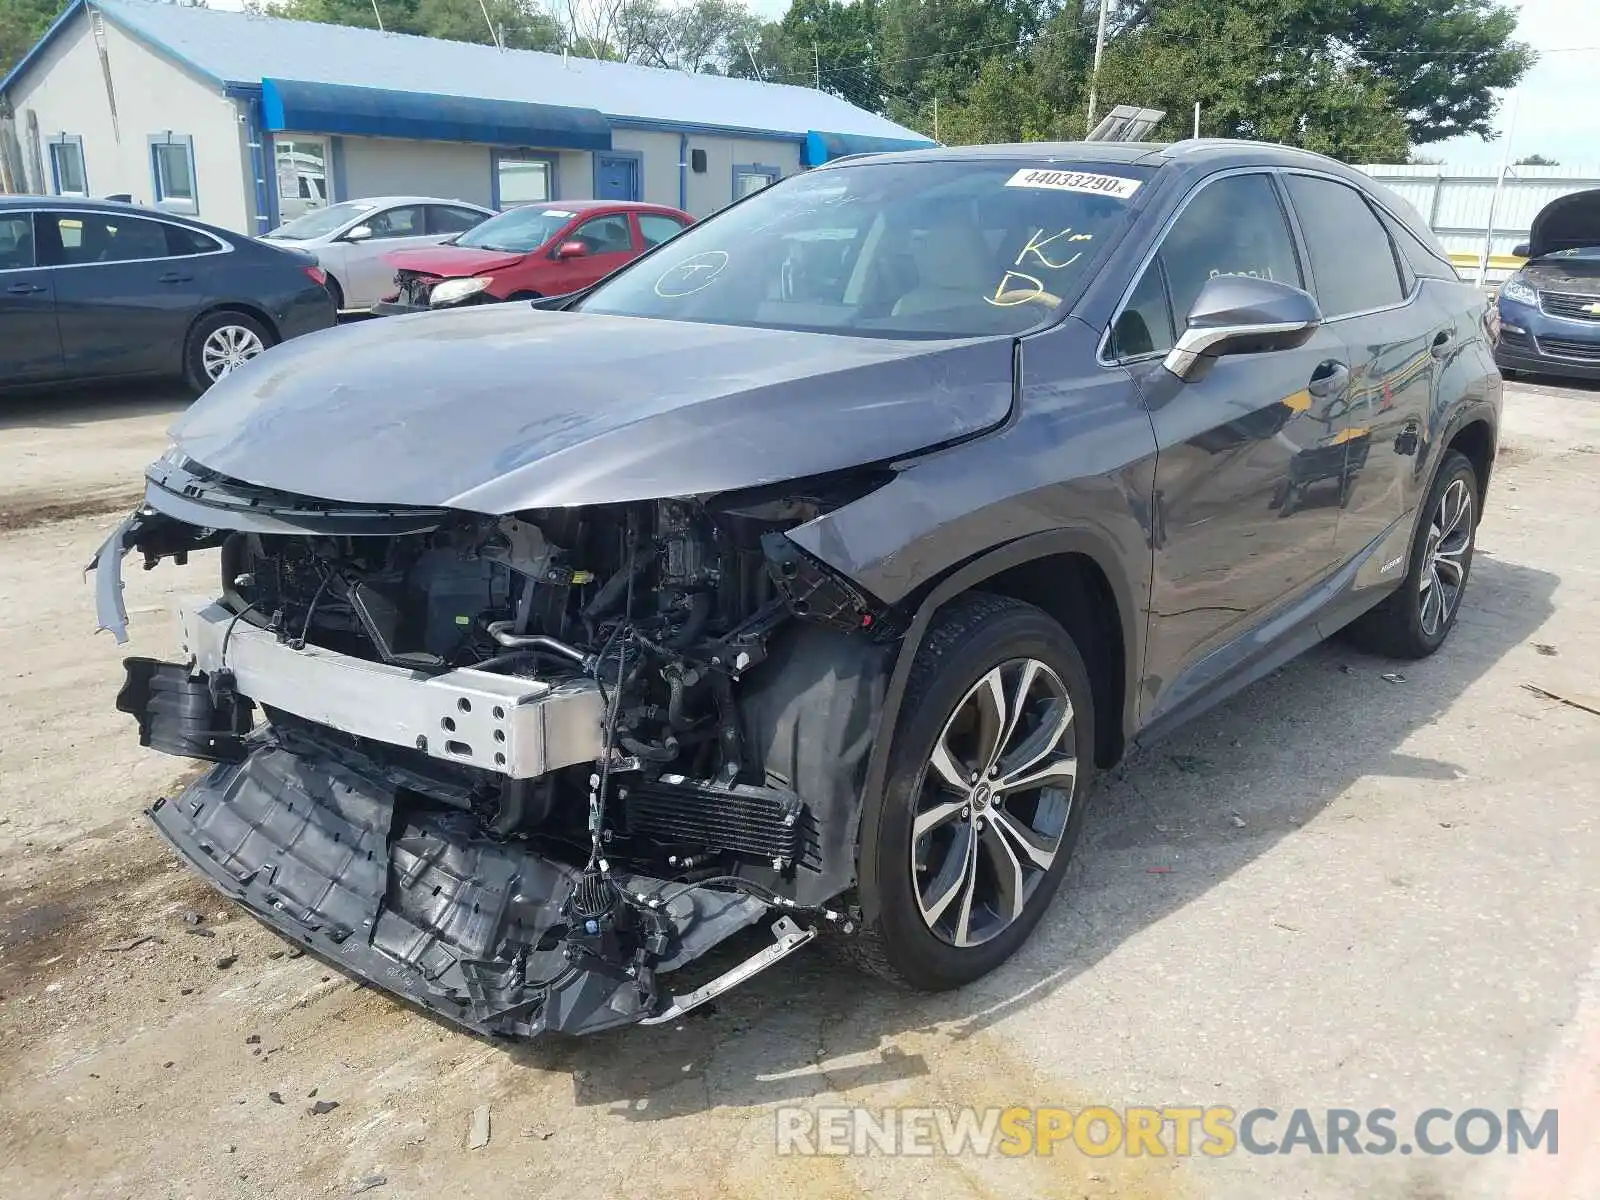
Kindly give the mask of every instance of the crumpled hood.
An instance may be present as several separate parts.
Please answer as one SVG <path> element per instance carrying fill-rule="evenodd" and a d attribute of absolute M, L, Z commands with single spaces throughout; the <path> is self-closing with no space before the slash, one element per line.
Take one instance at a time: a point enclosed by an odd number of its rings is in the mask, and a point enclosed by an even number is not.
<path fill-rule="evenodd" d="M 866 338 L 536 310 L 521 303 L 389 318 L 335 328 L 285 343 L 214 385 L 172 429 L 186 455 L 225 476 L 299 495 L 367 504 L 441 506 L 488 513 L 699 494 L 774 483 L 898 457 L 980 432 L 1005 420 L 1013 393 L 1011 339 L 954 342 Z"/>
<path fill-rule="evenodd" d="M 447 277 L 465 277 L 518 264 L 528 256 L 523 253 L 491 250 L 480 248 L 449 245 L 435 245 L 394 251 L 385 256 L 388 263 L 395 268 Z"/>

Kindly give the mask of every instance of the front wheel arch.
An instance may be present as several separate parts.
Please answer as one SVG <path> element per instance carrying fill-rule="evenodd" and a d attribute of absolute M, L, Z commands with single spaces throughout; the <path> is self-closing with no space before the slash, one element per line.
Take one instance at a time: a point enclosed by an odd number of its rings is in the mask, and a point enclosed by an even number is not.
<path fill-rule="evenodd" d="M 1144 646 L 1143 626 L 1138 619 L 1148 599 L 1148 577 L 1137 585 L 1113 565 L 1119 561 L 1104 540 L 1088 529 L 1056 529 L 1015 539 L 955 567 L 924 589 L 901 640 L 883 697 L 878 730 L 893 731 L 903 706 L 907 683 L 918 648 L 940 610 L 966 593 L 990 590 L 998 577 L 1003 582 L 1058 556 L 1083 556 L 1095 566 L 1116 608 L 1116 622 L 1122 630 L 1121 710 L 1100 711 L 1097 723 L 1099 747 L 1105 747 L 1109 738 L 1119 749 L 1137 728 L 1138 677 L 1142 669 Z M 875 855 L 867 853 L 860 821 L 868 799 L 881 793 L 888 780 L 891 737 L 882 731 L 872 745 L 860 802 L 855 808 L 855 827 L 850 834 L 858 849 L 857 880 L 867 882 Z M 863 897 L 871 897 L 873 888 L 863 888 Z M 1028 596 L 1014 596 L 1032 603 Z"/>

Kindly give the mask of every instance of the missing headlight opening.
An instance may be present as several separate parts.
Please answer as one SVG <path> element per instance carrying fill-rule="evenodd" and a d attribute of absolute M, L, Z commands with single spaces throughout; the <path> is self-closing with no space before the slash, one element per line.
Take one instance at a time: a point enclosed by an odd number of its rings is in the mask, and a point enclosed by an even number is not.
<path fill-rule="evenodd" d="M 217 596 L 180 611 L 186 662 L 130 658 L 118 708 L 136 717 L 143 745 L 217 764 L 182 796 L 151 809 L 158 830 L 213 882 L 287 935 L 476 1030 L 518 1036 L 670 1019 L 805 945 L 823 924 L 852 927 L 840 897 L 853 880 L 848 811 L 858 796 L 894 623 L 873 599 L 800 550 L 785 533 L 879 481 L 867 473 L 802 490 L 546 510 L 497 517 L 438 510 L 373 510 L 269 493 L 180 464 L 168 464 L 149 506 L 120 526 L 97 558 L 103 625 L 121 634 L 118 570 L 125 551 L 140 552 L 147 568 L 218 546 L 222 572 Z M 675 995 L 658 979 L 763 916 L 779 918 L 768 946 L 704 986 Z"/>

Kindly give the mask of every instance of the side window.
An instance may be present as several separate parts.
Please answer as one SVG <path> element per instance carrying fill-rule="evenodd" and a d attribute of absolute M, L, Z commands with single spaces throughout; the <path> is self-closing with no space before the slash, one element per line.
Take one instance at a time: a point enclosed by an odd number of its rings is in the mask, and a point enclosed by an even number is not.
<path fill-rule="evenodd" d="M 1401 253 L 1402 259 L 1415 275 L 1458 282 L 1460 278 L 1444 249 L 1436 241 L 1431 245 L 1424 241 L 1405 224 L 1390 214 L 1380 209 L 1379 216 Z"/>
<path fill-rule="evenodd" d="M 1111 350 L 1113 357 L 1124 358 L 1159 352 L 1163 353 L 1173 347 L 1175 336 L 1159 256 L 1148 268 L 1113 326 Z"/>
<path fill-rule="evenodd" d="M 421 236 L 425 230 L 422 206 L 411 205 L 385 210 L 375 215 L 365 222 L 373 231 L 373 240 Z"/>
<path fill-rule="evenodd" d="M 140 218 L 89 212 L 53 212 L 40 215 L 46 229 L 45 243 L 56 243 L 57 251 L 53 261 L 61 265 L 103 264 L 163 258 L 169 255 L 165 225 Z"/>
<path fill-rule="evenodd" d="M 191 136 L 170 134 L 149 136 L 152 178 L 156 204 L 183 213 L 198 213 L 193 144 Z"/>
<path fill-rule="evenodd" d="M 26 212 L 13 213 L 0 213 L 0 270 L 26 269 L 35 266 L 34 242 L 31 214 Z"/>
<path fill-rule="evenodd" d="M 49 137 L 49 150 L 55 194 L 87 196 L 88 192 L 81 136 L 61 134 Z"/>
<path fill-rule="evenodd" d="M 654 247 L 661 244 L 680 233 L 685 226 L 677 219 L 658 214 L 641 213 L 638 218 L 640 228 L 646 248 Z"/>
<path fill-rule="evenodd" d="M 169 224 L 164 226 L 168 254 L 176 257 L 209 254 L 223 249 L 222 245 L 214 238 L 200 231 Z"/>
<path fill-rule="evenodd" d="M 1304 282 L 1287 220 L 1269 175 L 1246 174 L 1225 177 L 1203 185 L 1187 204 L 1164 240 L 1158 255 L 1166 271 L 1173 312 L 1179 329 L 1186 327 L 1186 319 L 1207 279 L 1222 275 L 1250 275 L 1304 287 Z"/>
<path fill-rule="evenodd" d="M 474 227 L 487 218 L 482 214 L 473 210 L 451 206 L 437 205 L 428 205 L 426 214 L 429 234 L 452 234 L 464 232 Z"/>
<path fill-rule="evenodd" d="M 632 240 L 627 217 L 621 213 L 591 219 L 582 224 L 567 240 L 574 240 L 583 243 L 591 254 L 600 254 L 632 251 Z"/>
<path fill-rule="evenodd" d="M 1390 237 L 1362 195 L 1354 188 L 1329 180 L 1304 175 L 1289 175 L 1286 182 L 1305 235 L 1317 298 L 1326 318 L 1395 305 L 1405 297 Z"/>

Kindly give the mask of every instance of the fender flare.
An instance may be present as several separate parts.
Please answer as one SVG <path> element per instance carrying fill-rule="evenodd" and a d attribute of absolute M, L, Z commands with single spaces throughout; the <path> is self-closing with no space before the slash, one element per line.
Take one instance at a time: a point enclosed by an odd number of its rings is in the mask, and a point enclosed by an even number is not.
<path fill-rule="evenodd" d="M 856 844 L 858 892 L 868 921 L 876 917 L 867 900 L 877 889 L 860 885 L 872 882 L 876 857 L 875 832 L 862 826 L 869 798 L 882 792 L 887 780 L 890 752 L 912 664 L 935 615 L 948 601 L 1007 570 L 1051 555 L 1075 553 L 1091 558 L 1110 582 L 1123 628 L 1125 667 L 1123 733 L 1130 740 L 1135 730 L 1139 675 L 1142 669 L 1144 641 L 1144 607 L 1136 602 L 1133 589 L 1122 572 L 1111 565 L 1118 561 L 1107 538 L 1087 527 L 1059 529 L 1027 535 L 1000 545 L 950 569 L 926 589 L 905 632 L 884 694 L 878 732 L 871 749 L 860 801 L 856 806 L 851 841 Z"/>

